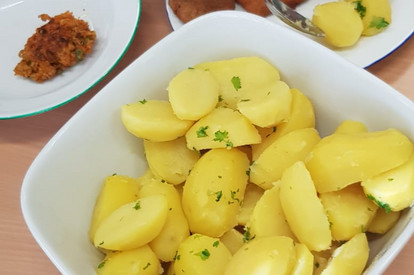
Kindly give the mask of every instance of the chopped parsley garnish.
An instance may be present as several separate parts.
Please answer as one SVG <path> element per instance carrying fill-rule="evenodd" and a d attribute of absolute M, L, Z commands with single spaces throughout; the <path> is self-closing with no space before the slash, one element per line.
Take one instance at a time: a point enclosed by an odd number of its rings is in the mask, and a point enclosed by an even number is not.
<path fill-rule="evenodd" d="M 366 7 L 362 5 L 361 1 L 359 0 L 360 1 L 355 1 L 353 2 L 354 6 L 354 8 L 359 14 L 361 18 L 361 19 L 365 17 L 366 13 Z"/>
<path fill-rule="evenodd" d="M 136 210 L 139 210 L 141 208 L 140 201 L 137 201 L 133 208 Z"/>
<path fill-rule="evenodd" d="M 178 251 L 176 251 L 174 256 L 173 260 L 176 261 L 180 260 L 180 254 L 179 256 Z"/>
<path fill-rule="evenodd" d="M 216 240 L 213 244 L 213 247 L 218 247 L 219 243 L 218 239 L 217 242 Z"/>
<path fill-rule="evenodd" d="M 241 99 L 240 102 L 247 102 L 251 100 L 252 99 Z"/>
<path fill-rule="evenodd" d="M 220 200 L 222 196 L 222 192 L 221 190 L 219 191 L 214 193 L 216 196 L 215 202 L 216 200 L 216 202 L 220 201 Z"/>
<path fill-rule="evenodd" d="M 99 269 L 103 268 L 106 262 L 106 260 L 105 260 L 100 263 L 99 264 L 97 267 Z"/>
<path fill-rule="evenodd" d="M 138 101 L 142 104 L 148 103 L 147 102 L 147 100 L 145 99 Z"/>
<path fill-rule="evenodd" d="M 315 264 L 316 269 L 317 268 L 321 267 L 320 266 L 320 265 L 317 261 Z"/>
<path fill-rule="evenodd" d="M 231 199 L 234 201 L 229 201 L 229 204 L 231 204 L 235 202 L 236 201 L 240 204 L 241 204 L 240 199 L 236 197 L 236 195 L 239 191 L 240 190 L 234 191 L 232 191 L 230 190 Z"/>
<path fill-rule="evenodd" d="M 104 242 L 103 240 L 100 244 L 99 242 L 99 245 L 103 245 L 104 243 Z"/>
<path fill-rule="evenodd" d="M 373 18 L 370 23 L 369 27 L 379 29 L 387 27 L 389 24 L 390 23 L 386 21 L 384 17 L 373 17 Z"/>
<path fill-rule="evenodd" d="M 222 102 L 223 100 L 223 99 L 222 95 L 219 95 L 218 98 L 218 102 Z"/>
<path fill-rule="evenodd" d="M 200 257 L 202 261 L 203 260 L 204 261 L 208 259 L 210 255 L 210 251 L 209 253 L 208 249 L 204 249 L 204 250 L 194 254 L 195 255 Z"/>
<path fill-rule="evenodd" d="M 205 137 L 209 136 L 208 135 L 206 132 L 206 130 L 210 127 L 206 126 L 201 126 L 196 132 L 198 138 Z"/>
<path fill-rule="evenodd" d="M 246 175 L 249 176 L 250 176 L 250 171 L 251 173 L 250 167 L 247 171 L 246 169 Z"/>
<path fill-rule="evenodd" d="M 76 57 L 78 61 L 82 61 L 83 59 L 83 54 L 82 50 L 78 49 L 76 49 L 75 54 L 76 52 Z"/>
<path fill-rule="evenodd" d="M 143 267 L 143 270 L 146 270 L 151 264 L 149 261 L 146 265 L 146 266 Z"/>
<path fill-rule="evenodd" d="M 215 139 L 214 137 L 213 141 L 224 142 L 226 143 L 226 147 L 230 147 L 229 148 L 233 147 L 233 143 L 229 140 L 228 133 L 227 131 L 221 131 L 219 130 L 215 132 Z"/>
<path fill-rule="evenodd" d="M 241 82 L 239 77 L 235 76 L 233 77 L 232 77 L 231 81 L 235 90 L 238 91 L 241 87 Z"/>
<path fill-rule="evenodd" d="M 363 225 L 361 225 L 361 233 L 365 233 L 366 229 L 365 231 L 365 226 Z"/>
<path fill-rule="evenodd" d="M 367 194 L 367 198 L 371 200 L 376 203 L 379 207 L 384 209 L 386 213 L 390 213 L 392 211 L 390 206 L 388 205 L 390 204 L 384 203 L 375 198 L 373 195 L 369 194 L 368 196 Z"/>
<path fill-rule="evenodd" d="M 394 180 L 394 178 L 389 178 L 387 179 L 389 182 Z"/>
<path fill-rule="evenodd" d="M 243 235 L 243 241 L 244 243 L 248 243 L 249 241 L 253 240 L 255 236 L 251 236 L 250 229 L 250 227 L 246 227 L 245 230 L 244 234 Z"/>

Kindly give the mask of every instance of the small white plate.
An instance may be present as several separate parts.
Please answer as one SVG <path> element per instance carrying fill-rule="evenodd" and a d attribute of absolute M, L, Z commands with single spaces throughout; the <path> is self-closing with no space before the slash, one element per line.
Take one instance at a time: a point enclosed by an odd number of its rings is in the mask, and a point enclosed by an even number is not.
<path fill-rule="evenodd" d="M 121 2 L 113 0 L 0 0 L 0 26 L 3 26 L 1 31 L 0 56 L 0 119 L 8 119 L 33 115 L 48 111 L 64 104 L 76 98 L 91 88 L 104 78 L 117 63 L 126 51 L 135 33 L 138 24 L 141 4 L 136 0 L 125 0 Z M 96 31 L 97 37 L 92 53 L 81 62 L 52 79 L 41 83 L 37 83 L 28 79 L 14 75 L 14 68 L 20 60 L 18 53 L 23 48 L 28 38 L 34 34 L 36 29 L 45 24 L 37 16 L 44 13 L 53 16 L 60 14 L 68 10 L 73 13 L 75 17 L 85 20 Z"/>
<path fill-rule="evenodd" d="M 390 0 L 392 8 L 392 21 L 387 30 L 375 36 L 369 37 L 362 37 L 358 43 L 353 47 L 345 49 L 336 49 L 335 52 L 344 57 L 358 66 L 363 68 L 367 68 L 390 54 L 394 51 L 410 38 L 414 31 L 414 17 L 412 14 L 414 11 L 414 0 Z M 313 10 L 316 5 L 333 1 L 335 0 L 308 0 L 297 7 L 297 11 L 308 18 L 312 18 Z M 166 7 L 171 26 L 175 30 L 181 27 L 183 24 L 172 11 L 168 4 L 168 0 L 166 0 Z M 272 15 L 266 18 L 274 22 L 296 31 L 274 16 Z M 323 39 L 314 37 L 304 34 L 306 36 L 314 40 L 324 44 Z M 236 5 L 236 10 L 243 10 L 240 5 Z"/>

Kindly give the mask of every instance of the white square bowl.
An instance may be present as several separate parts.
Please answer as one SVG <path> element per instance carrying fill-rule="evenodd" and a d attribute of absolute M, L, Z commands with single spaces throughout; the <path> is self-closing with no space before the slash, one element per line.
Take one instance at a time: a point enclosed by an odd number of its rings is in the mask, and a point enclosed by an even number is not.
<path fill-rule="evenodd" d="M 21 205 L 25 220 L 33 236 L 58 269 L 65 275 L 92 275 L 102 256 L 88 240 L 88 231 L 93 207 L 104 177 L 116 173 L 137 177 L 147 168 L 141 142 L 124 129 L 120 117 L 120 109 L 122 105 L 144 99 L 167 99 L 166 86 L 174 75 L 186 68 L 201 62 L 244 56 L 261 56 L 280 69 L 282 80 L 305 93 L 314 104 L 317 120 L 317 128 L 322 136 L 332 132 L 340 122 L 346 119 L 360 120 L 366 124 L 370 130 L 380 130 L 392 127 L 400 129 L 414 141 L 414 103 L 366 71 L 350 63 L 335 53 L 295 32 L 289 30 L 260 17 L 241 12 L 226 11 L 209 14 L 193 21 L 166 37 L 141 56 L 105 87 L 62 127 L 38 155 L 25 176 L 21 192 Z M 388 233 L 370 243 L 371 255 L 365 275 L 377 275 L 383 272 L 414 233 L 414 209 L 405 210 L 397 225 Z"/>

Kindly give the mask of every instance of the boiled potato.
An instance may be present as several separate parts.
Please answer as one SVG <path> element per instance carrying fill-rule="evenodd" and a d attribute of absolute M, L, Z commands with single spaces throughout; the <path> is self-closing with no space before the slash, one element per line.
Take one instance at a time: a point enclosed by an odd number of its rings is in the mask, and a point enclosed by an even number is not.
<path fill-rule="evenodd" d="M 391 5 L 389 0 L 361 0 L 360 5 L 365 8 L 365 14 L 362 18 L 364 28 L 362 34 L 366 36 L 370 36 L 375 35 L 385 30 L 387 26 L 391 23 Z"/>
<path fill-rule="evenodd" d="M 248 91 L 251 93 L 244 92 L 242 97 L 237 104 L 237 109 L 255 125 L 262 127 L 270 127 L 275 126 L 287 120 L 290 114 L 292 95 L 288 85 L 282 81 L 276 81 L 268 86 L 261 86 L 254 90 Z"/>
<path fill-rule="evenodd" d="M 151 248 L 160 260 L 167 262 L 172 261 L 180 243 L 190 235 L 189 227 L 181 205 L 181 197 L 173 185 L 167 183 L 161 180 L 152 180 L 152 181 L 142 186 L 139 193 L 140 198 L 143 198 L 156 195 L 164 195 L 168 203 L 168 213 L 166 221 L 161 231 L 149 244 Z"/>
<path fill-rule="evenodd" d="M 186 141 L 184 137 L 182 137 L 171 141 L 161 142 L 155 142 L 147 140 L 144 140 L 145 157 L 146 157 L 148 164 L 154 174 L 164 179 L 168 182 L 175 185 L 178 184 L 183 183 L 194 165 L 199 158 L 200 154 L 192 150 L 188 149 Z"/>
<path fill-rule="evenodd" d="M 368 225 L 373 219 L 378 208 L 371 200 L 366 197 L 364 192 L 359 183 L 356 183 L 346 187 L 338 191 L 329 192 L 320 194 L 320 199 L 328 216 L 328 220 L 330 221 L 332 235 L 334 240 L 344 241 L 350 239 L 357 234 L 365 231 Z"/>
<path fill-rule="evenodd" d="M 213 274 L 218 275 L 224 275 L 224 271 L 231 258 L 231 253 L 222 242 L 218 239 L 199 234 L 194 234 L 189 237 L 180 244 L 174 264 L 175 275 L 209 275 Z"/>
<path fill-rule="evenodd" d="M 307 247 L 303 244 L 298 242 L 295 246 L 296 258 L 296 262 L 291 274 L 292 275 L 311 275 L 313 274 L 314 262 L 314 257 Z"/>
<path fill-rule="evenodd" d="M 348 47 L 357 43 L 363 31 L 363 24 L 359 14 L 354 8 L 354 5 L 345 1 L 337 1 L 318 5 L 315 7 L 312 19 L 313 23 L 321 29 L 325 34 L 326 41 L 330 44 L 337 47 Z"/>
<path fill-rule="evenodd" d="M 178 118 L 185 120 L 197 120 L 204 116 L 214 109 L 218 102 L 219 90 L 219 84 L 209 71 L 192 68 L 184 70 L 174 77 L 170 82 L 167 89 L 170 103 L 175 114 Z"/>
<path fill-rule="evenodd" d="M 250 181 L 262 188 L 267 189 L 271 188 L 274 182 L 280 179 L 284 170 L 297 161 L 304 160 L 312 149 L 320 140 L 318 132 L 313 128 L 306 128 L 302 129 L 298 129 L 288 133 L 277 139 L 264 150 L 251 166 L 250 171 Z"/>
<path fill-rule="evenodd" d="M 243 246 L 244 242 L 244 238 L 243 234 L 236 230 L 237 229 L 232 228 L 221 236 L 220 240 L 229 250 L 232 254 L 234 254 Z"/>
<path fill-rule="evenodd" d="M 173 140 L 184 135 L 192 125 L 193 121 L 179 119 L 173 112 L 170 102 L 165 101 L 155 100 L 144 100 L 136 103 L 124 105 L 121 110 L 121 118 L 124 125 L 127 130 L 134 135 L 140 138 L 158 142 Z"/>
<path fill-rule="evenodd" d="M 238 250 L 233 256 L 226 268 L 225 275 L 250 275 L 254 274 L 267 275 L 290 275 L 296 261 L 295 245 L 293 240 L 287 237 L 281 236 L 268 237 L 256 238 L 247 243 Z"/>
<path fill-rule="evenodd" d="M 234 148 L 232 149 L 213 149 L 204 154 L 195 165 L 187 179 L 184 186 L 182 202 L 184 212 L 187 218 L 191 232 L 198 233 L 214 237 L 219 237 L 232 228 L 237 224 L 237 215 L 240 210 L 246 187 L 248 178 L 247 173 L 249 166 L 249 161 L 246 154 Z"/>
<path fill-rule="evenodd" d="M 339 190 L 353 183 L 362 181 L 396 167 L 407 161 L 411 155 L 413 150 L 413 145 L 409 139 L 404 134 L 397 130 L 393 129 L 383 130 L 384 131 L 367 132 L 344 134 L 333 134 L 322 139 L 319 143 L 315 145 L 309 156 L 306 163 L 307 167 L 313 178 L 317 191 L 321 193 L 335 191 Z"/>
<path fill-rule="evenodd" d="M 134 202 L 125 204 L 114 211 L 101 222 L 96 231 L 94 241 L 94 246 L 109 250 L 125 250 L 137 248 L 150 242 L 160 233 L 166 221 L 168 212 L 168 202 L 164 195 L 155 195 L 148 197 L 142 198 Z"/>
<path fill-rule="evenodd" d="M 92 243 L 94 241 L 95 233 L 97 228 L 101 222 L 105 218 L 114 211 L 121 206 L 127 203 L 134 201 L 138 199 L 138 193 L 140 186 L 139 182 L 135 179 L 126 176 L 114 174 L 114 175 L 106 177 L 102 187 L 96 201 L 92 216 L 91 223 L 89 231 L 89 237 Z"/>
<path fill-rule="evenodd" d="M 228 148 L 251 144 L 259 143 L 261 138 L 257 130 L 248 119 L 237 111 L 235 111 L 229 108 L 221 107 L 215 109 L 210 113 L 196 122 L 188 131 L 185 135 L 187 142 L 188 149 L 193 149 L 198 151 L 203 149 L 220 148 Z"/>
<path fill-rule="evenodd" d="M 303 162 L 298 161 L 284 171 L 281 179 L 280 190 L 280 201 L 288 223 L 292 231 L 301 243 L 304 243 L 310 250 L 319 251 L 329 249 L 332 240 L 329 221 L 317 194 L 311 177 Z"/>
<path fill-rule="evenodd" d="M 322 271 L 321 275 L 358 275 L 362 274 L 368 259 L 369 253 L 369 248 L 367 239 L 365 233 L 359 233 L 335 250 L 325 269 Z"/>
<path fill-rule="evenodd" d="M 157 257 L 147 244 L 138 248 L 126 251 L 122 251 L 114 253 L 109 253 L 102 262 L 98 265 L 97 272 L 98 275 L 156 275 L 160 274 L 160 270 L 161 268 L 160 263 Z"/>
<path fill-rule="evenodd" d="M 280 79 L 279 71 L 272 65 L 263 59 L 262 58 L 251 56 L 253 57 L 243 57 L 231 59 L 208 62 L 203 63 L 193 66 L 197 69 L 208 70 L 217 80 L 220 86 L 220 99 L 218 104 L 221 106 L 225 106 L 237 110 L 237 103 L 241 98 L 244 93 L 251 94 L 259 87 L 264 86 L 268 86 Z"/>
<path fill-rule="evenodd" d="M 380 208 L 376 213 L 376 214 L 373 219 L 368 226 L 366 231 L 368 232 L 380 234 L 385 234 L 389 230 L 396 224 L 400 217 L 401 213 L 401 211 L 396 212 L 394 211 L 388 212 L 387 213 L 385 209 Z"/>
<path fill-rule="evenodd" d="M 289 225 L 287 222 L 281 205 L 279 193 L 280 193 L 280 188 L 278 184 L 270 189 L 266 190 L 261 198 L 257 202 L 250 217 L 249 226 L 251 235 L 256 237 L 279 236 L 286 236 L 295 239 L 294 235 L 290 229 Z"/>
<path fill-rule="evenodd" d="M 288 120 L 280 124 L 276 127 L 266 128 L 259 128 L 259 132 L 262 137 L 262 142 L 258 144 L 252 144 L 252 159 L 256 160 L 261 153 L 272 143 L 278 138 L 292 131 L 297 129 L 308 128 L 315 128 L 315 116 L 313 106 L 309 99 L 300 91 L 297 89 L 291 89 L 292 100 L 291 107 L 291 111 Z"/>
<path fill-rule="evenodd" d="M 349 120 L 345 120 L 338 126 L 334 132 L 334 134 L 339 134 L 356 133 L 367 132 L 367 128 L 366 127 L 362 122 Z"/>
<path fill-rule="evenodd" d="M 408 161 L 400 166 L 370 178 L 361 182 L 365 193 L 368 197 L 376 203 L 379 207 L 384 208 L 387 212 L 394 211 L 400 211 L 414 204 L 414 155 L 413 153 Z"/>
<path fill-rule="evenodd" d="M 257 202 L 263 194 L 264 193 L 264 189 L 257 186 L 257 185 L 249 183 L 246 188 L 246 189 L 243 201 L 240 212 L 237 218 L 238 222 L 238 224 L 242 225 L 246 225 L 248 222 L 250 218 L 250 216 Z"/>

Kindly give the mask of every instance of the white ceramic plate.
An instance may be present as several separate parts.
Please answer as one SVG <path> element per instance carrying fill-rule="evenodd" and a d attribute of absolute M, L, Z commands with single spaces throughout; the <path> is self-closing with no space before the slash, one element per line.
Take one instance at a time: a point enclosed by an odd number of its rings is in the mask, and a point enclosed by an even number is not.
<path fill-rule="evenodd" d="M 315 107 L 317 128 L 322 136 L 332 132 L 342 120 L 351 119 L 363 121 L 371 131 L 393 127 L 400 129 L 414 141 L 414 125 L 412 121 L 414 110 L 413 102 L 371 74 L 317 43 L 268 20 L 247 13 L 229 12 L 219 12 L 204 16 L 193 21 L 167 36 L 142 55 L 109 83 L 63 126 L 38 155 L 27 172 L 21 190 L 21 206 L 25 220 L 33 236 L 53 262 L 64 275 L 93 275 L 103 256 L 89 241 L 88 232 L 94 204 L 104 178 L 115 173 L 137 177 L 147 169 L 142 142 L 127 131 L 122 124 L 120 111 L 122 105 L 145 99 L 167 99 L 166 87 L 171 79 L 182 70 L 201 62 L 244 56 L 258 56 L 266 59 L 279 69 L 282 79 L 292 87 L 298 88 L 308 96 Z M 390 263 L 414 232 L 414 208 L 404 211 L 398 223 L 388 234 L 371 242 L 371 258 L 365 275 L 379 275 Z"/>
<path fill-rule="evenodd" d="M 135 33 L 139 19 L 141 5 L 139 0 L 125 0 L 121 2 L 113 0 L 0 0 L 0 23 L 1 28 L 0 59 L 0 119 L 7 119 L 28 116 L 44 112 L 62 105 L 79 96 L 91 88 L 107 75 L 125 53 Z M 39 19 L 38 15 L 45 13 L 53 16 L 66 11 L 72 11 L 74 16 L 87 21 L 97 34 L 97 39 L 92 54 L 86 57 L 83 61 L 52 79 L 40 84 L 21 77 L 14 76 L 14 68 L 20 60 L 18 53 L 24 46 L 28 38 L 33 35 L 36 29 L 46 23 Z"/>
<path fill-rule="evenodd" d="M 392 21 L 387 30 L 378 35 L 370 37 L 362 37 L 356 46 L 346 49 L 334 50 L 339 54 L 360 67 L 366 68 L 389 55 L 411 37 L 414 31 L 414 17 L 412 14 L 414 10 L 414 0 L 390 0 L 392 7 Z M 335 1 L 333 0 L 308 0 L 297 7 L 297 11 L 308 18 L 312 18 L 313 8 L 318 4 Z M 183 24 L 172 11 L 168 4 L 168 0 L 166 0 L 166 6 L 167 12 L 171 25 L 174 30 L 180 28 Z M 272 15 L 267 17 L 271 21 L 298 32 Z M 303 35 L 328 46 L 324 43 L 323 39 L 303 34 Z M 238 4 L 235 9 L 244 11 Z"/>

